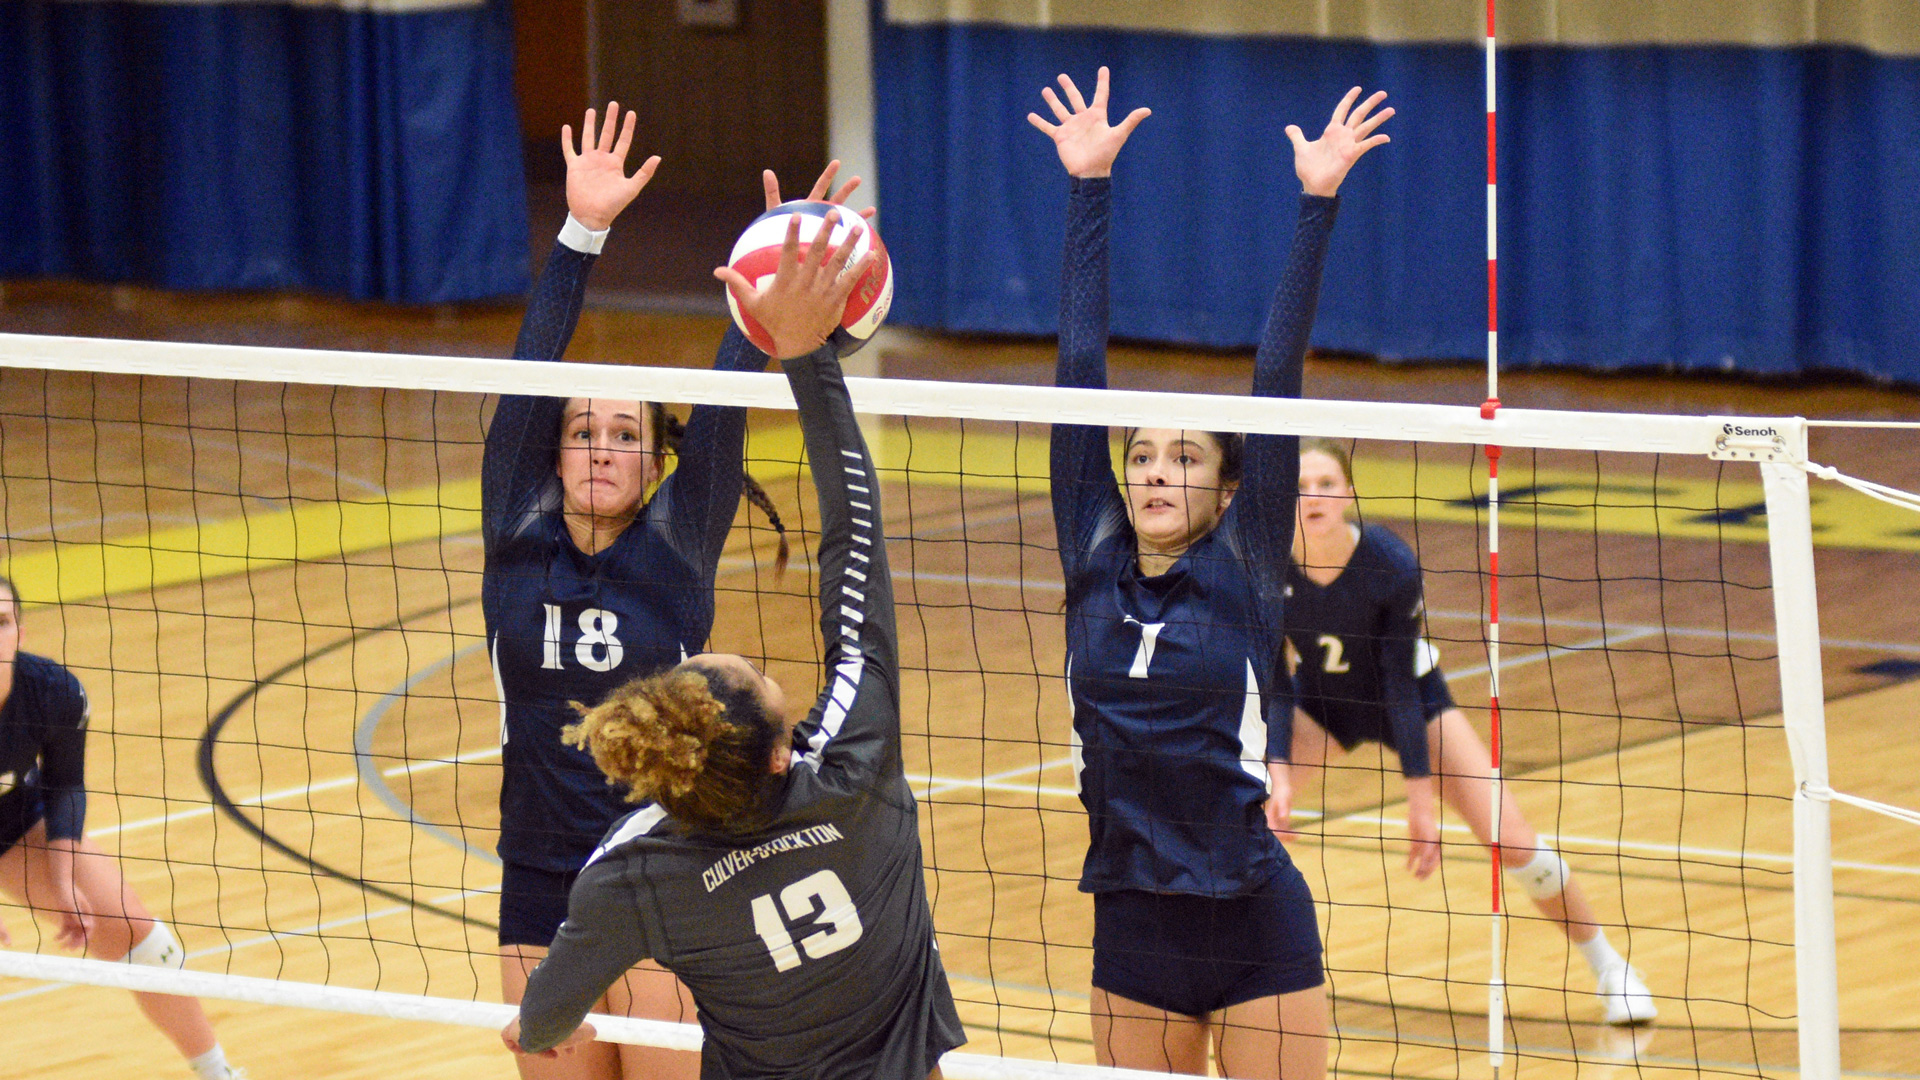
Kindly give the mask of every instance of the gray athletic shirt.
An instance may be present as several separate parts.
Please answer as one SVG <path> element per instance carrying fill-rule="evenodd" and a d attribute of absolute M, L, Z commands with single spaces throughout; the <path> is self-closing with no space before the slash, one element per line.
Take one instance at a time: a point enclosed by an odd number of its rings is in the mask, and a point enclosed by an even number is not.
<path fill-rule="evenodd" d="M 896 629 L 876 479 L 834 355 L 826 349 L 783 364 L 796 397 L 820 506 L 819 576 L 827 687 L 794 735 L 795 756 L 769 826 L 745 837 L 702 834 L 649 805 L 617 822 L 581 872 L 550 954 L 531 975 L 521 1008 L 521 1044 L 530 1052 L 566 1039 L 609 985 L 637 961 L 653 957 L 691 989 L 705 1034 L 702 1080 L 781 1078 L 919 1080 L 965 1039 L 939 957 L 926 896 L 915 801 L 904 776 L 900 747 Z"/>

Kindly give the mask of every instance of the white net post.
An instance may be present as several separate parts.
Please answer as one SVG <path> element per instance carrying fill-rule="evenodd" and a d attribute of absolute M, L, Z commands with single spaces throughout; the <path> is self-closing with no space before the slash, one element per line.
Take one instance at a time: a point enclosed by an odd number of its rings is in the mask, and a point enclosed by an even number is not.
<path fill-rule="evenodd" d="M 1838 991 L 1827 756 L 1822 668 L 1807 473 L 1797 464 L 1770 461 L 1761 464 L 1768 520 L 1773 593 L 1778 640 L 1783 722 L 1796 781 L 1793 803 L 1795 928 L 1800 1075 L 1807 1080 L 1833 1080 L 1840 1075 Z M 1806 461 L 1804 425 L 1797 431 L 1797 459 Z"/>

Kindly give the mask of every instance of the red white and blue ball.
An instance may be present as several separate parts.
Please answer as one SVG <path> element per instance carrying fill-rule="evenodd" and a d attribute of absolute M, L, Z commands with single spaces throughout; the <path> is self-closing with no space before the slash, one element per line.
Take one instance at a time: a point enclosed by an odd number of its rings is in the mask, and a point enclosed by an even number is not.
<path fill-rule="evenodd" d="M 871 249 L 878 256 L 850 293 L 840 325 L 831 333 L 829 342 L 839 356 L 847 356 L 866 344 L 884 321 L 891 303 L 893 289 L 890 262 L 883 242 L 871 224 L 852 210 L 822 201 L 794 200 L 782 204 L 756 218 L 741 235 L 732 251 L 728 264 L 757 288 L 777 272 L 791 217 L 801 216 L 799 239 L 802 257 L 821 234 L 826 213 L 837 209 L 840 216 L 826 242 L 835 246 L 843 242 L 851 228 L 861 233 L 847 264 L 851 266 Z M 742 309 L 735 287 L 727 287 L 728 306 L 735 322 L 754 345 L 771 355 L 775 344 L 762 326 Z"/>

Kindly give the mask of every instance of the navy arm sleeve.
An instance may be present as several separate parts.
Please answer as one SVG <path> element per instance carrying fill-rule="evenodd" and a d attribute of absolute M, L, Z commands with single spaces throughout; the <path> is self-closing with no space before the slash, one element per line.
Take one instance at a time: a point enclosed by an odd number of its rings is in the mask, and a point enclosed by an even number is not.
<path fill-rule="evenodd" d="M 1111 178 L 1074 178 L 1071 188 L 1063 260 L 1059 340 L 1055 384 L 1064 387 L 1104 389 L 1106 385 L 1106 354 L 1109 312 L 1109 244 L 1111 209 Z M 1124 517 L 1125 511 L 1113 471 L 1108 430 L 1101 425 L 1054 425 L 1050 440 L 1051 494 L 1059 558 L 1070 589 L 1103 524 Z"/>
<path fill-rule="evenodd" d="M 1416 656 L 1421 630 L 1421 616 L 1424 610 L 1422 580 L 1417 567 L 1400 572 L 1381 610 L 1376 630 L 1382 698 L 1404 777 L 1417 778 L 1431 775 L 1427 736 L 1427 717 L 1416 679 Z"/>
<path fill-rule="evenodd" d="M 482 465 L 482 534 L 488 553 L 542 511 L 541 495 L 558 487 L 555 473 L 563 399 L 507 394 L 501 398 L 487 432 Z M 574 332 L 583 305 L 588 273 L 598 256 L 579 252 L 556 240 L 544 270 L 531 293 L 514 351 L 514 359 L 542 361 L 561 360 Z"/>
<path fill-rule="evenodd" d="M 1301 395 L 1305 354 L 1316 309 L 1327 250 L 1337 212 L 1338 200 L 1303 194 L 1288 261 L 1275 294 L 1255 361 L 1253 396 L 1297 398 Z M 1295 524 L 1299 454 L 1297 437 L 1255 434 L 1247 436 L 1242 481 L 1222 525 L 1235 531 L 1234 539 L 1263 598 L 1278 610 L 1284 602 L 1285 576 Z M 1289 759 L 1294 700 L 1281 649 L 1276 647 L 1267 705 L 1268 761 Z"/>
<path fill-rule="evenodd" d="M 881 778 L 900 775 L 898 659 L 893 593 L 883 531 L 877 477 L 850 401 L 838 361 L 829 347 L 783 363 L 798 409 L 819 504 L 820 530 L 818 553 L 822 637 L 828 677 L 818 703 L 794 733 L 802 764 L 816 769 L 824 782 L 860 794 Z"/>
<path fill-rule="evenodd" d="M 679 449 L 677 466 L 656 492 L 654 513 L 660 515 L 676 548 L 711 582 L 732 526 L 744 484 L 743 462 L 747 409 L 736 407 L 701 405 L 691 411 Z M 769 357 L 750 343 L 738 328 L 730 322 L 715 359 L 714 370 L 759 372 L 765 369 Z"/>
<path fill-rule="evenodd" d="M 652 955 L 623 859 L 608 859 L 584 868 L 570 893 L 567 918 L 557 932 L 549 953 L 529 977 L 520 1007 L 520 1043 L 525 1052 L 538 1053 L 562 1042 L 578 1027 L 601 996 L 628 968 Z"/>
<path fill-rule="evenodd" d="M 43 719 L 39 771 L 47 835 L 49 839 L 78 840 L 83 837 L 86 802 L 84 768 L 86 730 L 89 717 L 89 704 L 84 690 L 70 672 L 63 672 L 69 681 L 64 693 L 54 695 L 57 705 Z"/>

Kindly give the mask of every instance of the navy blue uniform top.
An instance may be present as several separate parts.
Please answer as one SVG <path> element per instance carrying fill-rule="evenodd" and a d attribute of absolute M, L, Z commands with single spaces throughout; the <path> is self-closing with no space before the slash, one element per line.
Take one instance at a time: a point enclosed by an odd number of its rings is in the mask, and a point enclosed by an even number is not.
<path fill-rule="evenodd" d="M 1297 696 L 1344 745 L 1370 740 L 1392 746 L 1399 755 L 1403 776 L 1431 776 L 1426 729 L 1429 719 L 1417 681 L 1433 667 L 1433 655 L 1420 636 L 1423 610 L 1423 577 L 1415 553 L 1400 537 L 1381 525 L 1362 526 L 1358 542 L 1343 572 L 1328 585 L 1318 585 L 1296 566 L 1289 569 L 1286 633 L 1300 659 L 1294 675 Z"/>
<path fill-rule="evenodd" d="M 965 1041 L 933 935 L 913 796 L 905 777 L 900 747 L 898 662 L 894 607 L 874 471 L 831 349 L 784 363 L 797 402 L 820 507 L 819 567 L 826 687 L 794 735 L 795 756 L 768 823 L 746 835 L 722 836 L 687 828 L 655 805 L 636 811 L 616 826 L 582 872 L 550 954 L 531 976 L 521 1008 L 522 1047 L 534 1052 L 566 1038 L 612 981 L 638 960 L 653 957 L 679 976 L 695 997 L 704 1031 L 703 1079 L 917 1080 L 931 1072 L 942 1054 Z"/>
<path fill-rule="evenodd" d="M 81 840 L 85 813 L 84 759 L 89 707 L 86 693 L 76 677 L 61 664 L 42 656 L 21 652 L 14 657 L 12 690 L 0 712 L 0 795 L 37 790 L 42 801 L 48 839 Z"/>
<path fill-rule="evenodd" d="M 1080 745 L 1081 799 L 1088 812 L 1091 841 L 1080 883 L 1082 891 L 1140 890 L 1214 896 L 1238 896 L 1257 889 L 1288 865 L 1287 853 L 1265 826 L 1266 760 L 1285 760 L 1292 688 L 1280 660 L 1286 567 L 1297 493 L 1298 443 L 1294 437 L 1252 435 L 1247 441 L 1243 481 L 1213 532 L 1195 542 L 1166 573 L 1147 578 L 1136 566 L 1136 539 L 1113 471 L 1108 428 L 1060 425 L 1051 432 L 1052 504 L 1067 596 L 1067 669 L 1075 735 Z M 1105 386 L 1111 185 L 1105 178 L 1074 180 L 1068 216 L 1057 385 L 1096 388 Z M 1293 244 L 1256 357 L 1253 391 L 1259 396 L 1296 397 L 1337 200 L 1303 195 Z"/>
<path fill-rule="evenodd" d="M 583 750 L 562 745 L 561 729 L 579 719 L 567 703 L 597 704 L 613 687 L 702 651 L 713 624 L 715 571 L 741 498 L 746 410 L 701 405 L 691 411 L 676 466 L 630 526 L 606 549 L 590 557 L 573 543 L 563 523 L 556 467 L 564 400 L 510 394 L 501 399 L 487 433 L 481 476 L 485 562 L 483 608 L 494 672 L 503 703 L 503 768 L 499 854 L 504 861 L 553 872 L 577 871 L 610 824 L 629 809 Z M 577 322 L 593 257 L 557 242 L 531 296 L 515 350 L 517 360 L 560 359 Z M 768 358 L 730 326 L 714 366 L 723 370 L 762 371 Z"/>

